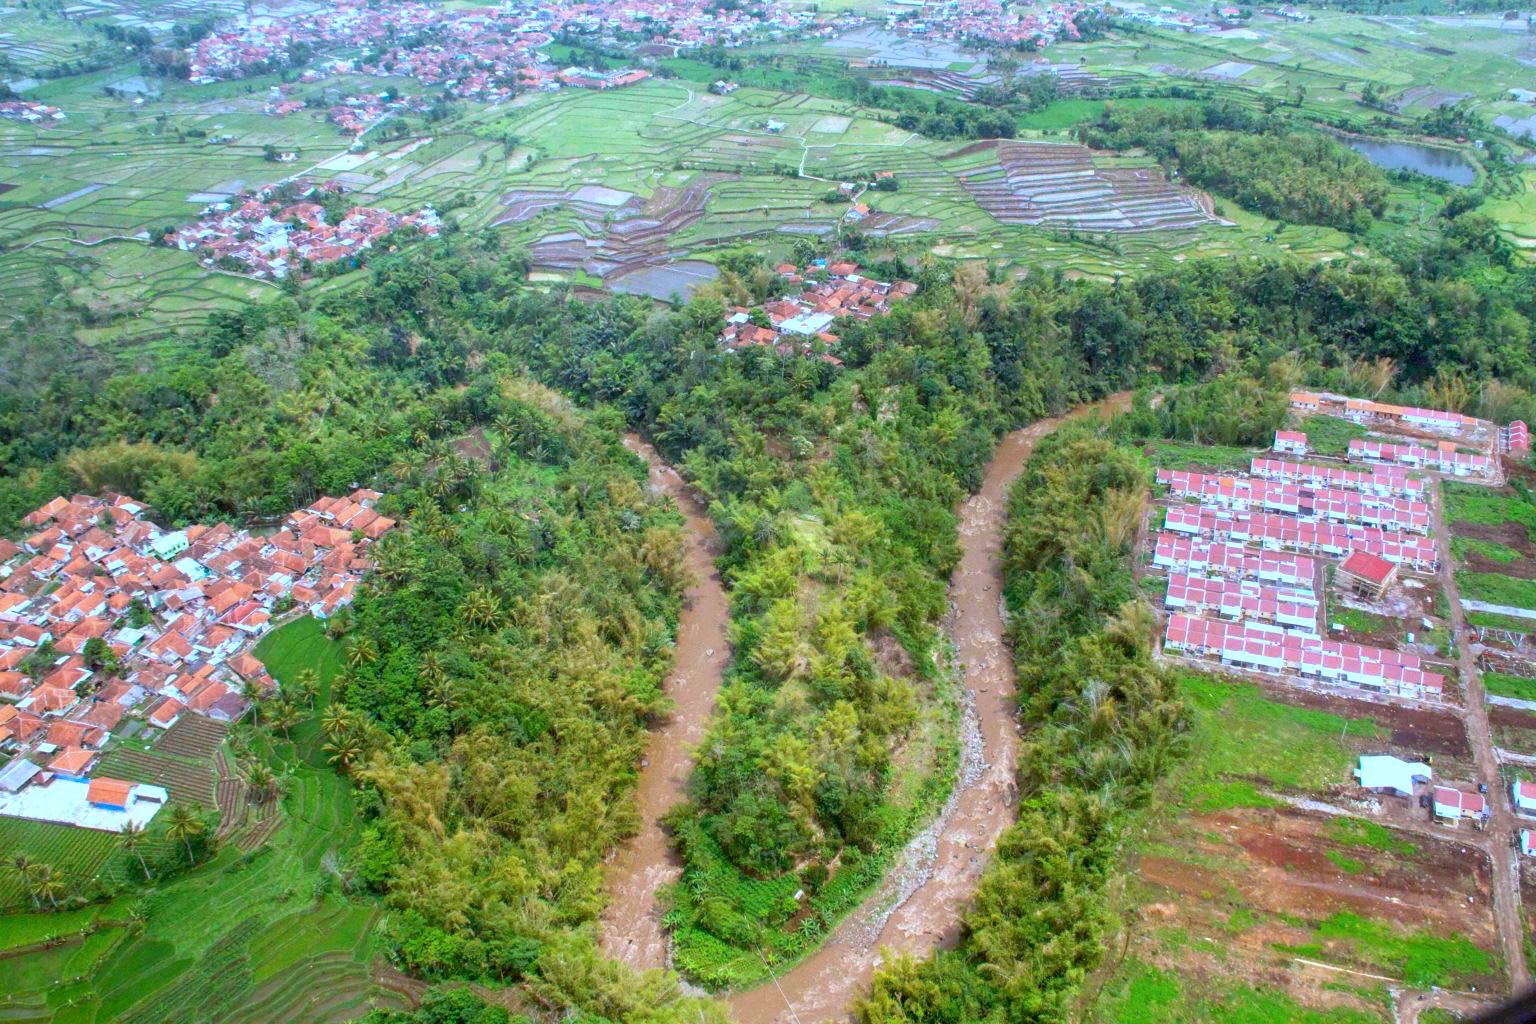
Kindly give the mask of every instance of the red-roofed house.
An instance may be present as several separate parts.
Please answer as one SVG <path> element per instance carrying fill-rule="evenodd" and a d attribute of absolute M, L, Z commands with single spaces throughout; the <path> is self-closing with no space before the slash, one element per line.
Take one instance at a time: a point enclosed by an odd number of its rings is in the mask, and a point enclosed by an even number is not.
<path fill-rule="evenodd" d="M 1338 569 L 1338 577 L 1356 592 L 1379 600 L 1397 577 L 1397 564 L 1363 551 L 1355 551 L 1343 560 Z"/>

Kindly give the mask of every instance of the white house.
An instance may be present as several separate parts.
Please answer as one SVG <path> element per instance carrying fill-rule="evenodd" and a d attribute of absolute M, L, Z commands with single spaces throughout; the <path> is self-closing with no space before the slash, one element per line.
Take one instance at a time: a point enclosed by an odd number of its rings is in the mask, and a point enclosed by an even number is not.
<path fill-rule="evenodd" d="M 1389 791 L 1400 796 L 1412 796 L 1416 783 L 1427 782 L 1432 778 L 1432 770 L 1428 764 L 1406 761 L 1391 755 L 1362 755 L 1359 760 L 1359 765 L 1354 773 L 1363 788 L 1378 791 Z"/>
<path fill-rule="evenodd" d="M 1511 784 L 1511 794 L 1514 807 L 1517 813 L 1536 816 L 1536 782 L 1517 779 Z"/>

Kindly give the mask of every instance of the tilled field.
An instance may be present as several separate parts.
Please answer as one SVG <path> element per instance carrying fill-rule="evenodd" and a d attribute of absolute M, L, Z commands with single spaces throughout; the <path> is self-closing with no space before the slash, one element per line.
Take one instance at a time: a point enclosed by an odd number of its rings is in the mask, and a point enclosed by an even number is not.
<path fill-rule="evenodd" d="M 1098 168 L 1089 149 L 1076 144 L 995 142 L 996 161 L 963 175 L 962 181 L 977 203 L 997 220 L 1007 224 L 1035 225 L 1066 230 L 1125 232 L 1194 228 L 1217 222 L 1198 192 L 1169 183 L 1156 168 Z M 955 156 L 980 152 L 982 144 L 967 147 Z"/>

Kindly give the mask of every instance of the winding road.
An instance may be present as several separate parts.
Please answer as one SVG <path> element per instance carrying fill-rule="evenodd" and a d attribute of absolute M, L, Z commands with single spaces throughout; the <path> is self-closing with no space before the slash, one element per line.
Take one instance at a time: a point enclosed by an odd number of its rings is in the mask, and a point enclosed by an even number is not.
<path fill-rule="evenodd" d="M 1013 714 L 1013 664 L 1005 642 L 1002 596 L 1002 550 L 1008 493 L 1037 445 L 1067 418 L 1058 416 L 1006 435 L 992 455 L 980 490 L 959 508 L 960 562 L 951 578 L 949 628 L 964 677 L 963 752 L 957 785 L 937 819 L 909 844 L 879 889 L 836 927 L 813 954 L 776 980 L 726 998 L 733 1018 L 740 1024 L 807 1024 L 848 1018 L 853 1001 L 865 991 L 886 949 L 921 956 L 958 940 L 961 915 L 976 888 L 993 845 L 1014 816 L 1017 735 Z M 687 746 L 702 734 L 725 663 L 726 598 L 708 562 L 714 532 L 677 474 L 662 464 L 651 447 L 632 437 L 625 442 L 650 463 L 653 483 L 675 497 L 689 522 L 690 556 L 698 582 L 689 593 L 668 688 L 677 712 L 652 738 L 651 754 L 638 786 L 644 830 L 617 854 L 610 869 L 611 903 L 602 920 L 607 953 L 637 968 L 661 967 L 666 963 L 666 942 L 655 901 L 656 887 L 677 877 L 679 866 L 667 846 L 658 819 L 684 791 L 688 768 Z M 1128 405 L 1124 394 L 1074 410 L 1069 417 Z"/>

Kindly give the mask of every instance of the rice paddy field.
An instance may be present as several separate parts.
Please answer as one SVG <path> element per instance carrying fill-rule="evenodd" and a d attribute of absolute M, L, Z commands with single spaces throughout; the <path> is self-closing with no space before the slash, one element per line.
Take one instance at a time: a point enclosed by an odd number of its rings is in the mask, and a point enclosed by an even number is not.
<path fill-rule="evenodd" d="M 1052 45 L 1041 58 L 1069 82 L 1098 81 L 1116 94 L 1111 100 L 1067 97 L 1018 118 L 1020 139 L 990 148 L 925 138 L 835 95 L 844 66 L 868 60 L 866 39 L 802 42 L 768 48 L 736 93 L 714 97 L 704 86 L 717 69 L 686 57 L 666 62 L 671 77 L 609 92 L 574 90 L 526 95 L 496 106 L 459 102 L 445 120 L 383 127 L 355 147 L 324 119 L 325 105 L 360 91 L 429 92 L 407 80 L 344 76 L 289 91 L 315 107 L 280 119 L 261 112 L 274 76 L 203 86 L 152 79 L 153 94 L 136 102 L 108 90 L 140 72 L 135 64 L 35 82 L 26 97 L 63 108 L 68 119 L 41 127 L 0 119 L 0 310 L 60 288 L 91 313 L 81 343 L 118 346 L 141 362 L 171 358 L 218 310 L 275 296 L 276 284 L 204 268 L 191 254 L 149 245 L 149 232 L 192 220 L 208 202 L 295 174 L 341 181 L 367 204 L 405 212 L 430 203 L 462 229 L 496 228 L 511 246 L 528 246 L 539 282 L 565 281 L 667 298 L 712 277 L 718 254 L 747 242 L 772 256 L 786 253 L 796 239 L 858 231 L 897 253 L 995 261 L 1018 272 L 1037 267 L 1103 279 L 1161 269 L 1197 256 L 1247 258 L 1282 252 L 1325 261 L 1358 250 L 1359 242 L 1329 228 L 1284 225 L 1172 183 L 1145 156 L 1090 153 L 1070 140 L 1071 127 L 1100 116 L 1109 102 L 1125 108 L 1180 106 L 1193 100 L 1134 94 L 1171 84 L 1256 107 L 1297 101 L 1308 114 L 1365 130 L 1379 117 L 1401 125 L 1443 103 L 1463 98 L 1484 117 L 1522 119 L 1536 113 L 1502 92 L 1536 66 L 1536 37 L 1516 18 L 1361 17 L 1311 9 L 1308 23 L 1257 14 L 1245 28 L 1205 34 L 1122 28 L 1092 43 Z M 1490 194 L 1487 209 L 1518 248 L 1536 251 L 1536 168 L 1478 179 Z M 1441 201 L 1432 189 L 1396 185 L 1388 215 L 1363 243 L 1427 232 Z M 900 189 L 862 196 L 873 212 L 855 225 L 827 195 L 841 180 L 863 181 L 880 169 L 896 174 Z M 988 74 L 986 62 L 971 50 L 946 63 L 924 48 L 896 47 L 943 82 Z M 97 0 L 105 16 L 175 17 L 183 8 L 137 6 Z M 1368 109 L 1358 101 L 1367 83 L 1380 90 L 1388 111 Z M 349 288 L 364 272 L 307 285 L 313 289 Z M 291 165 L 268 162 L 266 147 L 298 154 Z"/>

